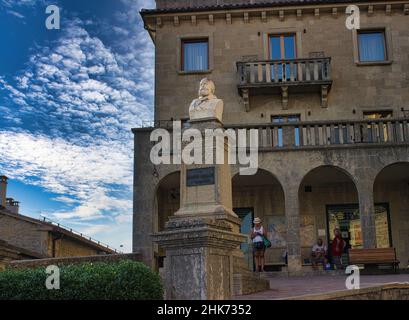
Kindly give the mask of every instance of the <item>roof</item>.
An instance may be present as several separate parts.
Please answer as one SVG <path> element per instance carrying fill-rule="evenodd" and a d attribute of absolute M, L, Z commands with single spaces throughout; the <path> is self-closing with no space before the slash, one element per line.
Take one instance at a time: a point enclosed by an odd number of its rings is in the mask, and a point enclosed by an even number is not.
<path fill-rule="evenodd" d="M 98 242 L 93 239 L 85 237 L 81 234 L 74 233 L 74 232 L 63 227 L 58 224 L 57 225 L 50 222 L 40 220 L 19 214 L 16 214 L 4 209 L 5 208 L 0 208 L 0 215 L 3 215 L 24 221 L 41 226 L 43 230 L 59 234 L 62 234 L 78 241 L 84 243 L 89 246 L 97 249 L 103 252 L 110 253 L 112 254 L 117 252 L 115 250 L 108 247 Z"/>
<path fill-rule="evenodd" d="M 229 3 L 223 3 L 223 1 L 216 1 L 221 4 L 203 6 L 195 5 L 190 5 L 183 7 L 173 7 L 169 6 L 160 8 L 152 9 L 142 9 L 140 13 L 143 16 L 154 14 L 167 13 L 173 13 L 194 12 L 207 11 L 226 10 L 243 9 L 277 7 L 289 6 L 312 5 L 344 4 L 353 3 L 366 2 L 368 1 L 356 0 L 265 0 L 263 1 L 258 1 L 255 3 L 250 3 L 250 1 L 236 1 L 238 2 L 233 4 Z M 371 0 L 372 3 L 379 2 L 385 2 L 385 0 Z"/>

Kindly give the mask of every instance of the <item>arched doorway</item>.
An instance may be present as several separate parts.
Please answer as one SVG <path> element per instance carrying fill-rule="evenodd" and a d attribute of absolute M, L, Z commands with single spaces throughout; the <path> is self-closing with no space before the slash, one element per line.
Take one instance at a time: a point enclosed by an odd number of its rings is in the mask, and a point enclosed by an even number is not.
<path fill-rule="evenodd" d="M 274 270 L 286 264 L 285 263 L 283 255 L 286 246 L 285 241 L 285 222 L 284 193 L 280 183 L 274 175 L 267 171 L 259 168 L 255 175 L 248 176 L 236 174 L 232 180 L 233 204 L 233 209 L 242 220 L 241 233 L 249 235 L 252 227 L 254 217 L 258 217 L 262 219 L 264 228 L 267 228 L 268 236 L 272 243 L 272 248 L 267 249 L 265 255 L 266 270 Z M 248 243 L 244 243 L 241 247 L 250 270 L 253 270 L 253 256 L 250 237 Z"/>
<path fill-rule="evenodd" d="M 169 174 L 162 179 L 158 184 L 155 197 L 156 210 L 157 214 L 154 220 L 154 231 L 157 232 L 163 231 L 165 229 L 165 225 L 171 215 L 173 215 L 180 207 L 180 172 L 178 171 Z M 154 248 L 154 255 L 156 268 L 159 269 L 163 267 L 163 260 L 165 256 L 165 251 L 155 243 Z"/>
<path fill-rule="evenodd" d="M 375 223 L 376 229 L 376 244 L 378 248 L 387 247 L 395 247 L 398 259 L 406 268 L 409 258 L 409 162 L 399 162 L 387 166 L 379 172 L 374 182 Z"/>
<path fill-rule="evenodd" d="M 317 242 L 318 238 L 322 239 L 329 249 L 334 235 L 333 230 L 338 227 L 349 248 L 361 248 L 363 243 L 359 210 L 358 192 L 354 182 L 349 173 L 342 169 L 334 166 L 320 166 L 310 171 L 303 179 L 300 185 L 299 192 L 300 216 L 300 241 L 302 262 L 304 266 L 311 265 L 311 248 Z M 346 251 L 343 257 L 343 264 L 348 263 L 348 255 Z"/>

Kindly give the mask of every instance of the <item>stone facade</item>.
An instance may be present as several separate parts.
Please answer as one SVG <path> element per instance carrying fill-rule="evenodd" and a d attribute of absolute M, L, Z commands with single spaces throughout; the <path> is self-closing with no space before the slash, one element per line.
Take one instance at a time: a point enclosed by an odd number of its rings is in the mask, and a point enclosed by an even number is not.
<path fill-rule="evenodd" d="M 175 10 L 185 2 L 173 1 L 172 10 L 167 11 L 162 1 L 157 5 L 164 10 L 142 12 L 145 23 L 155 43 L 156 60 L 155 89 L 155 125 L 161 126 L 163 120 L 182 120 L 188 118 L 188 107 L 197 90 L 197 84 L 205 75 L 216 83 L 216 95 L 224 101 L 223 120 L 225 127 L 264 128 L 267 144 L 259 156 L 259 172 L 253 180 L 237 176 L 238 167 L 233 166 L 233 208 L 251 207 L 256 215 L 267 221 L 271 217 L 281 216 L 285 219 L 286 246 L 266 250 L 266 259 L 272 263 L 279 263 L 284 249 L 288 254 L 288 272 L 299 273 L 317 236 L 329 241 L 332 235 L 328 228 L 327 207 L 333 205 L 355 205 L 359 208 L 363 247 L 377 247 L 375 203 L 388 203 L 391 245 L 396 248 L 401 265 L 405 267 L 409 258 L 409 143 L 407 114 L 409 95 L 409 1 L 375 1 L 371 4 L 355 1 L 361 10 L 361 29 L 384 29 L 388 58 L 383 63 L 363 64 L 356 60 L 357 46 L 356 33 L 345 28 L 345 3 L 303 5 L 294 3 L 290 5 L 229 9 L 196 8 L 192 1 L 186 10 Z M 286 98 L 281 92 L 247 96 L 240 94 L 237 61 L 269 60 L 268 35 L 293 33 L 296 37 L 297 59 L 317 56 L 331 57 L 331 88 L 324 105 L 322 92 L 290 92 Z M 178 178 L 177 174 L 180 170 L 177 165 L 152 166 L 149 157 L 151 145 L 149 138 L 152 128 L 135 129 L 135 155 L 133 249 L 141 252 L 144 260 L 153 267 L 158 267 L 156 258 L 162 255 L 161 248 L 152 243 L 151 234 L 162 229 L 169 216 L 179 209 Z M 209 70 L 198 73 L 183 72 L 180 67 L 181 40 L 207 37 L 209 46 Z M 396 139 L 378 140 L 358 139 L 356 128 L 366 112 L 385 112 L 392 113 L 392 119 L 399 119 L 397 128 L 381 123 L 380 135 L 395 135 Z M 294 136 L 295 127 L 270 127 L 273 116 L 298 115 L 302 125 L 299 129 L 304 136 L 299 144 L 287 144 Z M 308 216 L 313 218 L 314 237 L 306 246 L 300 223 Z M 344 143 L 333 142 L 334 131 L 345 127 Z M 320 142 L 304 146 L 303 141 L 318 140 L 318 129 L 326 132 Z M 359 130 L 363 138 L 373 123 L 364 123 Z M 280 131 L 284 141 L 282 148 L 270 140 L 277 138 Z M 212 1 L 200 1 L 202 6 L 213 5 Z M 352 131 L 355 138 L 349 138 Z"/>

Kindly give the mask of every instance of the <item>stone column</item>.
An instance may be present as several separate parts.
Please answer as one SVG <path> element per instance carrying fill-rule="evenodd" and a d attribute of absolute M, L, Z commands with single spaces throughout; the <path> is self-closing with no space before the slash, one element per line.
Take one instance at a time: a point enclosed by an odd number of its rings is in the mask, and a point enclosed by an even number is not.
<path fill-rule="evenodd" d="M 298 185 L 292 185 L 285 188 L 285 209 L 286 223 L 287 239 L 288 269 L 289 272 L 292 273 L 300 272 L 302 268 L 301 257 L 300 230 L 299 204 Z"/>
<path fill-rule="evenodd" d="M 205 300 L 210 299 L 229 299 L 233 292 L 233 262 L 240 243 L 246 240 L 246 236 L 239 234 L 240 220 L 232 210 L 232 200 L 230 167 L 227 161 L 227 146 L 226 141 L 222 146 L 225 159 L 224 164 L 181 164 L 181 206 L 174 216 L 170 217 L 164 231 L 153 235 L 153 240 L 166 250 L 165 266 L 165 283 L 166 299 L 172 299 Z M 191 121 L 191 127 L 199 130 L 204 138 L 204 130 L 210 128 L 221 128 L 221 123 L 216 120 L 209 120 Z M 218 150 L 213 148 L 214 156 Z M 209 151 L 204 149 L 203 155 Z"/>
<path fill-rule="evenodd" d="M 361 229 L 363 238 L 363 242 L 364 248 L 376 248 L 376 236 L 375 213 L 373 191 L 373 183 L 370 181 L 362 181 L 357 187 L 359 202 L 359 206 L 361 225 Z"/>

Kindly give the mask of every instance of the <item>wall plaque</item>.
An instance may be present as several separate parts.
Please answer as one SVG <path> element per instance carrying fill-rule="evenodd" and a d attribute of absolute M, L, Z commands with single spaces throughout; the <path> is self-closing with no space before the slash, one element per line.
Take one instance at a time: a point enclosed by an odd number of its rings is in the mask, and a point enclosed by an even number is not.
<path fill-rule="evenodd" d="M 210 185 L 215 184 L 215 167 L 209 167 L 205 168 L 187 169 L 186 177 L 187 181 L 186 182 L 187 187 Z"/>

